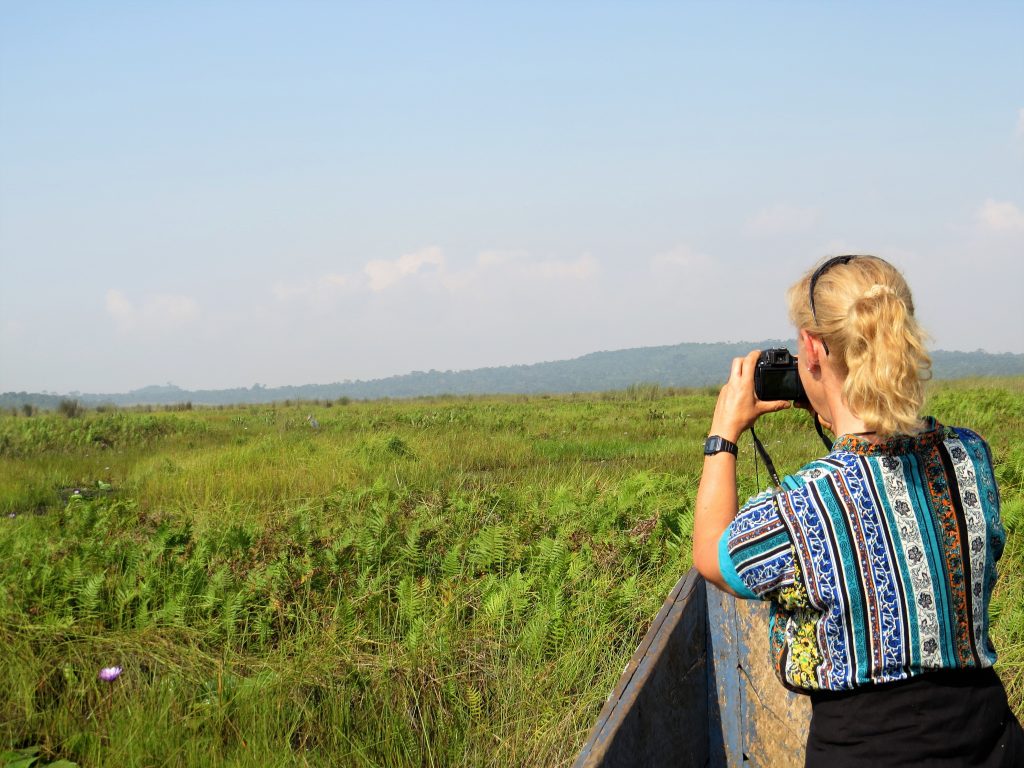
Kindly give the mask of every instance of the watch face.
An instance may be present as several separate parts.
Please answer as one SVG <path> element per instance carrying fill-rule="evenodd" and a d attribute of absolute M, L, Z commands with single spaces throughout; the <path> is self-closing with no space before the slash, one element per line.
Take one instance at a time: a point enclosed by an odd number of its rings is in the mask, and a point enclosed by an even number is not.
<path fill-rule="evenodd" d="M 715 435 L 707 438 L 705 443 L 704 454 L 710 456 L 724 451 L 736 455 L 736 450 L 732 443 L 719 436 Z"/>

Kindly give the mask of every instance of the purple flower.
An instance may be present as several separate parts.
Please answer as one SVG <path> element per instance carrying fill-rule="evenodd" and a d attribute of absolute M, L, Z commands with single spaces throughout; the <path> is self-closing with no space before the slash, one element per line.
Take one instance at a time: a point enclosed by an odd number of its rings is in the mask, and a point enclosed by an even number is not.
<path fill-rule="evenodd" d="M 114 666 L 110 667 L 106 667 L 101 669 L 98 674 L 99 679 L 109 682 L 116 680 L 122 673 L 123 669 L 119 666 Z"/>

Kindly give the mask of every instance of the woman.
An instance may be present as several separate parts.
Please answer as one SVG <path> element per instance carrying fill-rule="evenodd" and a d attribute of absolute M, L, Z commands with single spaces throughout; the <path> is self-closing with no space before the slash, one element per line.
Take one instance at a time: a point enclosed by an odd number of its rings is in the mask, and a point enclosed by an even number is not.
<path fill-rule="evenodd" d="M 694 564 L 707 580 L 739 597 L 771 600 L 772 616 L 769 643 L 776 672 L 787 687 L 811 695 L 812 715 L 806 753 L 807 766 L 969 765 L 1024 766 L 1024 733 L 1007 705 L 1004 689 L 991 667 L 997 656 L 988 636 L 988 606 L 1005 538 L 988 444 L 970 430 L 947 427 L 919 415 L 923 399 L 922 379 L 930 366 L 906 281 L 889 263 L 871 256 L 844 256 L 828 260 L 802 278 L 788 293 L 790 318 L 798 330 L 798 372 L 813 411 L 838 437 L 831 452 L 737 509 L 735 442 L 761 415 L 788 407 L 788 402 L 760 402 L 754 394 L 753 373 L 759 352 L 735 360 L 714 412 L 697 501 L 693 541 Z"/>

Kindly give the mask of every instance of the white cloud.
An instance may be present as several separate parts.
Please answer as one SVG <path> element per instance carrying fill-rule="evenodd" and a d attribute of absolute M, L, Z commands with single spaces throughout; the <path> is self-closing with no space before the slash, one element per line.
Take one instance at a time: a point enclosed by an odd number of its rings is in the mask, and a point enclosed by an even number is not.
<path fill-rule="evenodd" d="M 575 259 L 567 260 L 558 259 L 534 260 L 526 252 L 510 250 L 488 250 L 479 253 L 474 264 L 464 270 L 446 270 L 443 276 L 443 284 L 453 293 L 469 290 L 479 295 L 493 291 L 506 293 L 514 288 L 527 290 L 532 286 L 547 285 L 560 283 L 590 281 L 601 273 L 600 263 L 590 254 L 584 254 Z"/>
<path fill-rule="evenodd" d="M 988 198 L 977 213 L 978 220 L 984 228 L 992 232 L 1003 233 L 1017 233 L 1024 232 L 1024 213 L 1014 204 L 1010 202 L 1001 202 Z"/>
<path fill-rule="evenodd" d="M 441 249 L 435 246 L 403 255 L 394 260 L 372 260 L 364 266 L 363 271 L 369 280 L 369 286 L 372 291 L 382 291 L 409 276 L 418 273 L 424 266 L 431 265 L 442 271 L 445 260 Z"/>
<path fill-rule="evenodd" d="M 515 260 L 524 258 L 525 254 L 515 251 L 488 250 L 480 253 L 477 257 L 477 264 L 484 267 L 495 266 L 508 263 Z"/>
<path fill-rule="evenodd" d="M 450 262 L 439 247 L 429 247 L 391 259 L 378 259 L 366 263 L 362 270 L 350 273 L 336 273 L 295 280 L 280 280 L 268 287 L 278 304 L 279 318 L 305 317 L 307 311 L 319 315 L 346 317 L 386 310 L 388 322 L 396 317 L 394 306 L 388 299 L 404 286 L 415 289 L 403 293 L 403 304 L 418 316 L 451 316 L 460 312 L 480 312 L 485 307 L 497 313 L 513 297 L 540 302 L 565 302 L 565 297 L 584 285 L 600 290 L 601 265 L 589 252 L 571 259 L 535 259 L 524 251 L 491 249 L 479 252 L 475 258 L 457 263 Z M 296 309 L 302 309 L 301 315 L 293 315 Z"/>
<path fill-rule="evenodd" d="M 445 260 L 442 250 L 437 247 L 429 247 L 413 252 L 404 254 L 393 260 L 379 259 L 368 261 L 360 271 L 353 273 L 327 273 L 314 278 L 295 281 L 281 280 L 272 284 L 270 288 L 275 298 L 281 302 L 301 301 L 321 310 L 334 306 L 340 295 L 369 291 L 380 292 L 392 287 L 404 279 L 421 273 L 424 267 L 431 267 L 440 272 L 444 272 Z"/>
<path fill-rule="evenodd" d="M 760 211 L 747 222 L 745 229 L 747 234 L 758 237 L 770 237 L 793 234 L 798 234 L 806 232 L 813 228 L 818 218 L 818 210 L 794 206 L 786 204 L 780 204 Z"/>
<path fill-rule="evenodd" d="M 523 265 L 523 272 L 529 277 L 538 278 L 543 280 L 560 281 L 570 280 L 575 281 L 587 280 L 596 276 L 599 271 L 598 262 L 589 254 L 585 254 L 572 261 L 554 260 L 528 262 Z"/>
<path fill-rule="evenodd" d="M 651 259 L 651 266 L 655 271 L 660 272 L 671 270 L 681 270 L 689 273 L 706 271 L 712 264 L 710 257 L 705 254 L 698 252 L 687 246 L 681 245 L 668 251 L 657 254 Z"/>
<path fill-rule="evenodd" d="M 273 284 L 271 289 L 276 299 L 280 301 L 288 301 L 306 296 L 313 290 L 314 283 L 311 281 L 291 282 L 279 281 Z"/>
<path fill-rule="evenodd" d="M 195 300 L 188 296 L 173 294 L 158 294 L 149 298 L 136 307 L 121 291 L 110 288 L 105 295 L 105 307 L 108 314 L 122 330 L 164 331 L 182 327 L 196 321 L 201 313 L 198 305 Z"/>
<path fill-rule="evenodd" d="M 111 289 L 107 291 L 105 302 L 106 308 L 109 315 L 117 321 L 123 323 L 130 323 L 134 315 L 134 309 L 123 293 L 115 289 Z"/>
<path fill-rule="evenodd" d="M 450 276 L 458 279 L 466 277 L 468 272 L 477 274 L 487 271 L 501 272 L 504 277 L 514 277 L 545 281 L 586 280 L 593 278 L 600 272 L 600 264 L 591 254 L 584 254 L 573 260 L 550 259 L 546 260 L 534 260 L 526 253 L 521 251 L 487 250 L 477 255 L 476 268 Z"/>
<path fill-rule="evenodd" d="M 327 274 L 320 280 L 323 284 L 339 288 L 348 288 L 353 287 L 354 282 L 351 276 L 343 274 Z"/>
<path fill-rule="evenodd" d="M 323 275 L 314 279 L 274 282 L 269 289 L 279 302 L 303 301 L 321 309 L 332 305 L 340 293 L 368 292 L 381 293 L 412 277 L 432 275 L 450 292 L 455 293 L 467 290 L 480 291 L 484 280 L 499 281 L 502 289 L 514 284 L 577 282 L 591 280 L 600 274 L 600 264 L 591 254 L 584 254 L 575 259 L 533 260 L 526 252 L 511 250 L 487 250 L 479 253 L 474 262 L 461 269 L 450 268 L 441 248 L 434 246 L 405 254 L 393 260 L 379 259 L 368 261 L 360 272 L 348 274 L 336 273 Z"/>

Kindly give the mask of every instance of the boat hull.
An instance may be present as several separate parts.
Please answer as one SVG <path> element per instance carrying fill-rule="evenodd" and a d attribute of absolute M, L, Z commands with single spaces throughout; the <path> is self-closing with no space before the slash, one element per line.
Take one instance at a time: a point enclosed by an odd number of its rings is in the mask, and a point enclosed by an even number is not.
<path fill-rule="evenodd" d="M 736 599 L 707 584 L 693 568 L 675 585 L 607 700 L 575 764 L 575 768 L 617 768 L 627 766 L 769 766 L 775 768 L 802 767 L 810 712 L 808 699 L 784 689 L 770 667 L 767 650 L 767 604 Z"/>

